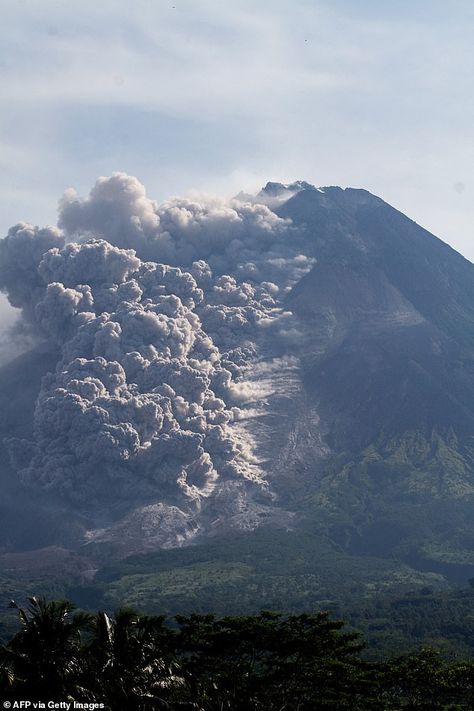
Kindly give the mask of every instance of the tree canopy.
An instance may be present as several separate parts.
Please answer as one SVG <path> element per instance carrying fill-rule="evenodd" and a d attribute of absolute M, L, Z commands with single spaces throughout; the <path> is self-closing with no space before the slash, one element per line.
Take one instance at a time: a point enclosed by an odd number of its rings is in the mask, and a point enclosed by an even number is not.
<path fill-rule="evenodd" d="M 470 662 L 445 662 L 437 651 L 425 649 L 414 655 L 391 658 L 381 662 L 369 662 L 363 656 L 364 642 L 357 633 L 345 631 L 343 621 L 332 619 L 327 612 L 286 616 L 269 612 L 248 616 L 216 618 L 212 615 L 178 616 L 171 620 L 156 616 L 143 616 L 131 609 L 120 609 L 113 615 L 103 611 L 91 614 L 75 610 L 71 602 L 32 597 L 26 609 L 16 606 L 22 627 L 0 651 L 0 685 L 2 700 L 69 701 L 100 704 L 113 711 L 177 710 L 202 711 L 322 711 L 333 709 L 357 711 L 417 709 L 448 711 L 474 708 L 474 664 Z"/>

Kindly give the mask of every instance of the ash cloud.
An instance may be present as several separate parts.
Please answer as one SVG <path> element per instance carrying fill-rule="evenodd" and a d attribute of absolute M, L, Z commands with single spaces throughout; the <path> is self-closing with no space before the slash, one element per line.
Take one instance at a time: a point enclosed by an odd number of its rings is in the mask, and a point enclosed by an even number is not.
<path fill-rule="evenodd" d="M 230 274 L 251 282 L 277 281 L 285 288 L 299 278 L 305 255 L 298 253 L 298 247 L 304 248 L 304 244 L 289 220 L 280 218 L 268 205 L 246 197 L 229 200 L 198 194 L 194 199 L 175 197 L 160 205 L 147 197 L 145 189 L 136 178 L 122 173 L 115 173 L 107 178 L 99 178 L 87 198 L 81 198 L 72 190 L 67 191 L 60 203 L 58 224 L 68 239 L 83 239 L 89 236 L 101 236 L 112 244 L 122 248 L 133 248 L 140 258 L 188 268 L 196 261 L 206 261 L 216 276 Z"/>
<path fill-rule="evenodd" d="M 12 306 L 23 310 L 25 319 L 29 323 L 34 322 L 34 309 L 44 287 L 44 282 L 38 272 L 38 266 L 44 255 L 49 249 L 64 246 L 65 238 L 57 228 L 51 227 L 40 229 L 26 223 L 20 223 L 10 228 L 7 236 L 0 241 L 0 289 L 7 294 L 8 301 Z"/>
<path fill-rule="evenodd" d="M 233 423 L 245 417 L 241 407 L 262 395 L 257 386 L 245 382 L 245 370 L 256 357 L 263 337 L 284 338 L 297 332 L 290 313 L 283 308 L 282 297 L 293 283 L 312 266 L 313 260 L 302 252 L 302 241 L 288 220 L 280 219 L 267 205 L 235 199 L 227 202 L 217 198 L 173 199 L 160 206 L 146 196 L 145 189 L 136 178 L 120 173 L 98 180 L 85 200 L 68 190 L 60 204 L 58 228 L 39 229 L 25 224 L 16 225 L 0 243 L 0 287 L 31 329 L 58 345 L 62 354 L 55 372 L 45 377 L 35 410 L 35 440 L 11 442 L 12 455 L 24 481 L 53 491 L 80 504 L 104 500 L 112 489 L 115 497 L 190 503 L 199 508 L 200 502 L 216 494 L 226 482 L 262 486 L 261 472 L 249 445 L 237 435 Z"/>

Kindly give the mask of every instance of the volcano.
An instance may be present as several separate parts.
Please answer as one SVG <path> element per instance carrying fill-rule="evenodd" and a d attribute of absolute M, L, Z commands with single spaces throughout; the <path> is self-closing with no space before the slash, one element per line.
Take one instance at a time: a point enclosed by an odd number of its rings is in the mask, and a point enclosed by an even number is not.
<path fill-rule="evenodd" d="M 3 504 L 0 540 L 4 555 L 59 547 L 90 558 L 92 569 L 106 559 L 190 546 L 198 549 L 243 534 L 314 536 L 350 559 L 370 556 L 449 577 L 453 565 L 471 573 L 474 559 L 474 266 L 457 252 L 378 197 L 359 189 L 313 186 L 301 180 L 288 185 L 269 183 L 254 197 L 241 194 L 228 205 L 181 203 L 158 208 L 141 193 L 134 202 L 129 177 L 118 174 L 95 186 L 89 198 L 64 202 L 54 239 L 23 227 L 6 238 L 0 257 L 1 286 L 32 328 L 39 346 L 0 369 Z M 21 295 L 10 256 L 20 235 L 36 259 L 25 257 Z M 113 194 L 113 185 L 128 178 L 130 189 Z"/>

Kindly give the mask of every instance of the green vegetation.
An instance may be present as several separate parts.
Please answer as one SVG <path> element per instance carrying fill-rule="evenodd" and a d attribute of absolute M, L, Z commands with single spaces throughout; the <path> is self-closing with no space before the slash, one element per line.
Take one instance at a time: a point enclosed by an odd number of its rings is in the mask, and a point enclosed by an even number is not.
<path fill-rule="evenodd" d="M 395 560 L 383 560 L 374 556 L 349 555 L 333 542 L 314 532 L 309 523 L 306 532 L 288 532 L 262 529 L 249 534 L 218 539 L 198 545 L 134 556 L 102 567 L 92 583 L 67 588 L 63 592 L 82 608 L 113 610 L 125 604 L 143 610 L 148 614 L 172 615 L 197 613 L 223 615 L 257 614 L 262 608 L 293 614 L 317 611 L 328 611 L 347 620 L 353 629 L 361 630 L 368 639 L 372 658 L 385 656 L 390 653 L 407 653 L 427 643 L 446 654 L 455 654 L 461 657 L 474 653 L 474 631 L 469 620 L 474 619 L 474 589 L 470 586 L 451 588 L 440 574 L 421 573 Z"/>
<path fill-rule="evenodd" d="M 29 700 L 102 704 L 111 711 L 179 710 L 192 711 L 321 711 L 331 709 L 342 711 L 395 711 L 421 709 L 433 711 L 453 711 L 472 708 L 474 700 L 474 664 L 470 662 L 445 662 L 437 651 L 425 649 L 415 654 L 370 663 L 361 655 L 364 645 L 358 634 L 344 630 L 344 623 L 323 613 L 282 616 L 268 611 L 251 616 L 216 618 L 211 615 L 178 616 L 169 622 L 163 617 L 141 616 L 131 609 L 122 609 L 111 615 L 104 612 L 89 614 L 78 611 L 67 601 L 50 602 L 32 596 L 26 609 L 16 607 L 22 627 L 0 651 L 0 688 L 3 701 Z"/>
<path fill-rule="evenodd" d="M 12 597 L 21 603 L 36 591 L 49 598 L 66 597 L 85 610 L 103 609 L 110 612 L 124 605 L 139 609 L 148 614 L 172 616 L 179 614 L 245 615 L 258 613 L 262 608 L 293 615 L 324 610 L 347 620 L 352 629 L 361 631 L 370 643 L 367 653 L 374 659 L 393 654 L 407 653 L 427 644 L 439 650 L 442 654 L 465 658 L 474 653 L 474 588 L 467 584 L 469 564 L 458 564 L 465 573 L 465 585 L 452 588 L 439 573 L 420 572 L 396 559 L 383 559 L 376 556 L 350 554 L 315 530 L 315 524 L 307 523 L 306 528 L 295 532 L 262 529 L 248 534 L 216 539 L 189 547 L 132 556 L 124 560 L 103 565 L 93 580 L 79 583 L 68 558 L 66 573 L 62 567 L 47 577 L 38 570 L 21 576 L 13 570 L 0 576 L 1 603 L 0 616 L 0 640 L 5 641 L 17 630 L 17 618 L 6 606 Z M 385 533 L 374 528 L 374 547 Z M 456 567 L 454 563 L 440 562 L 441 569 Z"/>
<path fill-rule="evenodd" d="M 91 584 L 71 587 L 66 594 L 82 607 L 113 609 L 124 603 L 138 607 L 152 614 L 169 614 L 199 612 L 223 615 L 256 613 L 263 607 L 286 612 L 301 612 L 318 609 L 337 609 L 340 604 L 395 590 L 401 593 L 425 585 L 439 586 L 443 584 L 441 576 L 419 573 L 399 563 L 366 556 L 351 556 L 325 537 L 316 533 L 309 526 L 305 531 L 289 532 L 264 529 L 180 549 L 164 550 L 144 555 L 137 555 L 101 568 Z"/>

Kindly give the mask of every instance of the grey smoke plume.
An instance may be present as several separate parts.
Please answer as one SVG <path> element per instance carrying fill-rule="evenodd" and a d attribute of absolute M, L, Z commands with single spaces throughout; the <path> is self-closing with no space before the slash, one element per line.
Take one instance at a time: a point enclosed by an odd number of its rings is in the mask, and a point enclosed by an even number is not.
<path fill-rule="evenodd" d="M 38 266 L 44 255 L 51 248 L 64 246 L 65 241 L 63 236 L 57 228 L 49 227 L 42 229 L 24 223 L 20 223 L 10 229 L 7 236 L 0 243 L 0 289 L 5 292 L 11 305 L 24 311 L 26 320 L 30 322 L 34 321 L 34 308 L 45 284 L 38 273 Z"/>
<path fill-rule="evenodd" d="M 147 197 L 138 179 L 119 173 L 99 179 L 86 200 L 69 191 L 60 203 L 59 227 L 40 230 L 20 223 L 0 243 L 0 288 L 7 294 L 11 304 L 23 310 L 23 319 L 62 349 L 56 371 L 45 377 L 35 411 L 35 441 L 12 444 L 24 481 L 54 490 L 79 502 L 99 501 L 113 489 L 115 497 L 195 501 L 211 496 L 221 481 L 261 481 L 258 465 L 248 444 L 238 437 L 231 423 L 242 417 L 241 405 L 260 396 L 245 384 L 245 368 L 258 351 L 260 341 L 270 332 L 275 339 L 295 332 L 291 314 L 283 309 L 281 297 L 292 283 L 310 268 L 313 258 L 305 256 L 289 222 L 278 217 L 269 207 L 258 203 L 202 198 L 194 200 L 174 199 L 160 206 Z"/>
<path fill-rule="evenodd" d="M 136 178 L 122 173 L 114 173 L 110 178 L 99 178 L 87 198 L 79 198 L 74 190 L 67 191 L 60 203 L 59 225 L 70 240 L 91 236 L 101 236 L 111 243 L 122 248 L 133 247 L 140 258 L 190 268 L 195 261 L 204 260 L 209 264 L 215 275 L 230 274 L 251 282 L 278 281 L 285 287 L 298 279 L 307 267 L 307 259 L 297 248 L 303 246 L 290 222 L 277 216 L 268 205 L 248 199 L 234 199 L 229 201 L 201 194 L 194 199 L 174 198 L 160 205 L 146 197 L 145 189 Z"/>

